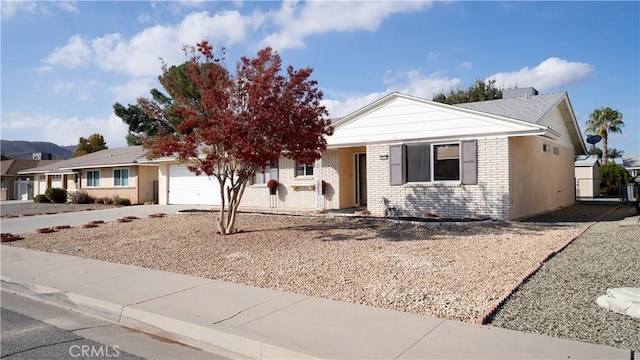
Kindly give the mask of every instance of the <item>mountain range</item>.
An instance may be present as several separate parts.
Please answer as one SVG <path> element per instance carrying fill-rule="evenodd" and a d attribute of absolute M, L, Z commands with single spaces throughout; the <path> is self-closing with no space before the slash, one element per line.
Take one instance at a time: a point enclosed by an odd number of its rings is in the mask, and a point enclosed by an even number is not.
<path fill-rule="evenodd" d="M 52 159 L 56 159 L 59 160 L 73 158 L 73 153 L 77 150 L 77 145 L 62 146 L 49 142 L 33 141 L 28 141 L 0 140 L 0 153 L 8 158 L 23 159 L 32 159 L 32 153 L 48 153 L 52 154 Z"/>

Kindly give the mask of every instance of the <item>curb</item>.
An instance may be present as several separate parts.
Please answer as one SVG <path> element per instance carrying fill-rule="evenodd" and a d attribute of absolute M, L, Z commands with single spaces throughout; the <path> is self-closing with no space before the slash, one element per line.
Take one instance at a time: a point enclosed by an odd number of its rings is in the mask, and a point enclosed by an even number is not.
<path fill-rule="evenodd" d="M 128 305 L 122 305 L 26 281 L 21 281 L 4 275 L 0 275 L 3 290 L 52 305 L 69 309 L 94 317 L 100 318 L 128 328 L 157 336 L 214 353 L 219 353 L 221 349 L 253 359 L 318 359 L 312 355 L 288 349 L 285 344 L 279 344 L 269 339 L 245 334 L 241 331 L 228 328 L 222 325 L 214 325 L 215 327 L 207 327 L 151 312 L 136 309 Z"/>
<path fill-rule="evenodd" d="M 496 314 L 498 309 L 530 278 L 541 269 L 543 265 L 581 236 L 594 225 L 610 214 L 619 209 L 624 204 L 621 204 L 610 210 L 588 225 L 573 237 L 565 243 L 545 256 L 542 260 L 536 263 L 524 276 L 519 279 L 508 292 L 490 305 L 474 322 L 476 324 L 487 325 L 489 319 L 490 319 Z"/>

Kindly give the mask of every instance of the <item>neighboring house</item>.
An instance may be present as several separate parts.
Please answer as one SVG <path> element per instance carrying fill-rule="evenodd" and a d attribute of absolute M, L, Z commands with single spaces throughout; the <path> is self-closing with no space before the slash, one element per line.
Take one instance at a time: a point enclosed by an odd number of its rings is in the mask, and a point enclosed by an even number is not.
<path fill-rule="evenodd" d="M 71 192 L 78 191 L 83 191 L 96 198 L 115 197 L 127 198 L 134 204 L 140 204 L 151 201 L 157 201 L 157 189 L 158 165 L 142 161 L 146 153 L 141 146 L 133 146 L 124 148 L 107 149 L 52 164 L 23 171 L 19 174 L 33 175 L 40 191 L 35 194 L 42 193 L 49 187 L 58 187 L 66 189 Z"/>
<path fill-rule="evenodd" d="M 54 163 L 58 160 L 42 160 L 20 159 L 10 159 L 0 161 L 0 171 L 1 175 L 0 180 L 0 190 L 1 188 L 0 200 L 29 200 L 33 198 L 36 189 L 33 176 L 25 175 L 20 175 L 18 173 L 27 169 Z"/>
<path fill-rule="evenodd" d="M 574 156 L 584 154 L 586 150 L 568 95 L 564 93 L 540 95 L 532 88 L 505 91 L 505 99 L 463 104 L 452 106 L 398 93 L 391 94 L 345 117 L 334 122 L 335 133 L 327 138 L 328 148 L 321 159 L 314 164 L 302 164 L 283 158 L 276 164 L 258 173 L 246 189 L 241 203 L 242 207 L 276 207 L 286 209 L 326 209 L 367 208 L 373 215 L 384 216 L 389 208 L 396 208 L 396 215 L 419 216 L 432 213 L 442 217 L 487 217 L 497 219 L 514 219 L 567 206 L 575 202 Z M 221 204 L 218 181 L 204 176 L 197 177 L 175 159 L 167 158 L 156 161 L 159 165 L 159 203 L 172 204 Z M 280 182 L 277 195 L 271 197 L 265 184 L 272 177 Z M 323 195 L 320 186 L 323 180 L 327 185 Z"/>
<path fill-rule="evenodd" d="M 639 176 L 640 174 L 640 155 L 625 155 L 627 156 L 622 156 L 622 163 L 621 165 L 634 177 Z"/>
<path fill-rule="evenodd" d="M 600 194 L 600 161 L 596 155 L 588 158 L 575 161 L 576 198 L 589 198 L 598 197 Z"/>

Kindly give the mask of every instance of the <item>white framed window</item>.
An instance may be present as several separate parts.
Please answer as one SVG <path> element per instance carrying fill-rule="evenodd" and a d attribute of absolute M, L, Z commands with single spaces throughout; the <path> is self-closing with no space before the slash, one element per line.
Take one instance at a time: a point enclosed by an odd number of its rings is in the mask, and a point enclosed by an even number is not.
<path fill-rule="evenodd" d="M 252 184 L 256 185 L 257 184 L 265 184 L 271 179 L 277 180 L 278 164 L 277 160 L 275 163 L 264 167 L 258 170 L 254 176 L 252 180 Z"/>
<path fill-rule="evenodd" d="M 410 144 L 406 146 L 406 182 L 427 182 L 450 181 L 460 181 L 461 177 L 460 166 L 460 143 L 447 143 L 443 144 Z"/>
<path fill-rule="evenodd" d="M 460 147 L 459 143 L 452 143 L 448 144 L 440 144 L 432 146 L 433 161 L 432 164 L 433 177 L 434 181 L 460 181 Z"/>
<path fill-rule="evenodd" d="M 99 187 L 100 185 L 100 170 L 90 170 L 86 172 L 87 187 Z"/>
<path fill-rule="evenodd" d="M 124 187 L 129 186 L 129 169 L 127 168 L 124 168 L 120 169 L 114 169 L 114 186 L 117 187 Z"/>
<path fill-rule="evenodd" d="M 314 172 L 314 168 L 313 164 L 296 163 L 296 177 L 309 176 L 313 176 Z"/>

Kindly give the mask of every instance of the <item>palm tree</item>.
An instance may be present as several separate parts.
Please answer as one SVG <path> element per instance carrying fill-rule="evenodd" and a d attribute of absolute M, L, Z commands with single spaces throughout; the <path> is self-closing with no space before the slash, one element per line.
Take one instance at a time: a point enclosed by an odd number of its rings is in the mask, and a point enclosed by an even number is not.
<path fill-rule="evenodd" d="M 602 138 L 602 159 L 603 163 L 607 163 L 607 142 L 609 133 L 622 133 L 622 127 L 624 127 L 624 123 L 622 120 L 623 114 L 620 112 L 609 107 L 602 107 L 595 110 L 589 115 L 589 119 L 586 123 L 587 126 L 586 131 L 600 135 Z"/>
<path fill-rule="evenodd" d="M 610 159 L 615 160 L 616 158 L 620 158 L 623 156 L 623 152 L 625 151 L 614 149 L 616 148 L 609 148 L 607 151 L 607 157 Z"/>

